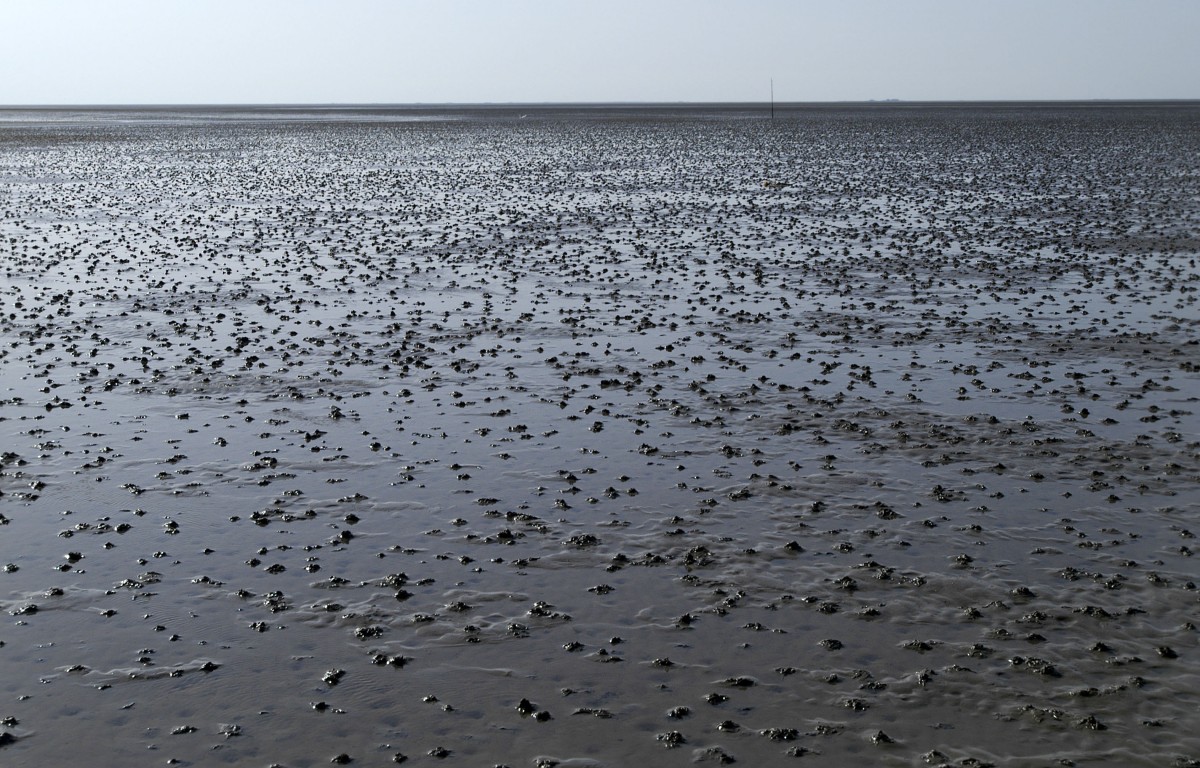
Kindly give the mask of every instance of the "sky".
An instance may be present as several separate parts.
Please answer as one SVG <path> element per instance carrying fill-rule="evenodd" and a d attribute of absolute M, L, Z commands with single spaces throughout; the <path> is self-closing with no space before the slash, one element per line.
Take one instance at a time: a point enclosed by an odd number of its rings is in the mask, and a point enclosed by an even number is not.
<path fill-rule="evenodd" d="M 1200 0 L 116 0 L 0 0 L 0 104 L 183 104 L 647 102 L 768 101 L 773 83 L 775 101 L 1149 99 L 1200 98 Z"/>

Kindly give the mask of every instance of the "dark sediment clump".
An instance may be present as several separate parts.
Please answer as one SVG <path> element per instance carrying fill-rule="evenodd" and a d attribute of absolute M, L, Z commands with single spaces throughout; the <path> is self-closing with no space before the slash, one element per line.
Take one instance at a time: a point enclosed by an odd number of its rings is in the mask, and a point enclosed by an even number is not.
<path fill-rule="evenodd" d="M 502 110 L 165 110 L 64 113 L 7 111 L 0 143 L 0 540 L 5 545 L 0 583 L 0 754 L 17 764 L 136 763 L 151 749 L 165 760 L 349 764 L 426 759 L 572 767 L 663 762 L 766 764 L 811 753 L 838 764 L 886 759 L 942 765 L 1139 760 L 1184 766 L 1200 759 L 1191 729 L 1200 681 L 1195 556 L 1200 498 L 1200 337 L 1196 336 L 1200 111 L 1190 105 L 797 108 L 770 122 L 736 110 L 536 110 L 524 121 Z"/>

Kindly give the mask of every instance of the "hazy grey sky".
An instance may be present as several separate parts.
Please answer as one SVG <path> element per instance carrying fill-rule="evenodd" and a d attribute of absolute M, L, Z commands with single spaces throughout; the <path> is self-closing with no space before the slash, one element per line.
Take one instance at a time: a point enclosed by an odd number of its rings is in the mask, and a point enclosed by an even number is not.
<path fill-rule="evenodd" d="M 0 104 L 207 103 L 682 101 L 767 100 L 769 78 L 774 78 L 776 100 L 1200 98 L 1200 0 L 611 0 L 0 0 Z"/>

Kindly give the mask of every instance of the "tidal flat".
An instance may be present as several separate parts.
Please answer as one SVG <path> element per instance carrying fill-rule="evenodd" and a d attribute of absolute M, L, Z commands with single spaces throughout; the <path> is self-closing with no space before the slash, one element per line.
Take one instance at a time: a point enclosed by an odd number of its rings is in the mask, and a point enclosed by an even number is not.
<path fill-rule="evenodd" d="M 1200 415 L 1200 103 L 833 105 L 748 106 L 0 109 L 0 764 L 18 766 L 631 766 L 1200 766 Z"/>

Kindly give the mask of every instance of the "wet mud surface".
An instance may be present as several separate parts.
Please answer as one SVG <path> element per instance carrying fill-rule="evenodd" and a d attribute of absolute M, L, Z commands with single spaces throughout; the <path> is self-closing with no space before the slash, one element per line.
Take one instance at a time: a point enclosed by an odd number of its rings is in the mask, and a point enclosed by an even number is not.
<path fill-rule="evenodd" d="M 1199 546 L 1200 362 L 1200 107 L 1118 105 L 782 109 L 775 122 L 735 110 L 0 111 L 0 763 L 7 765 L 482 765 L 535 766 L 715 765 L 1192 766 L 1200 764 Z"/>

